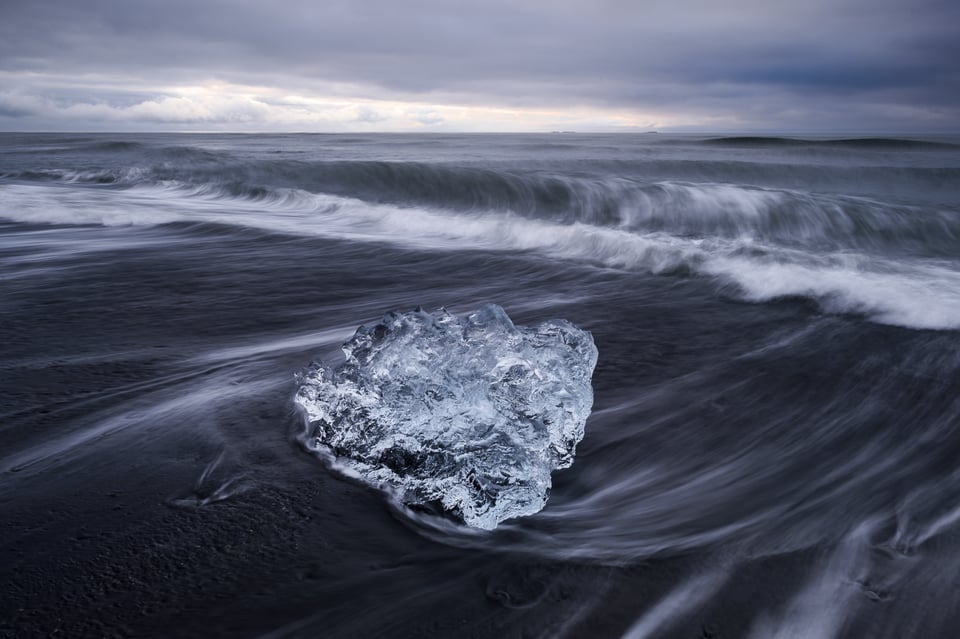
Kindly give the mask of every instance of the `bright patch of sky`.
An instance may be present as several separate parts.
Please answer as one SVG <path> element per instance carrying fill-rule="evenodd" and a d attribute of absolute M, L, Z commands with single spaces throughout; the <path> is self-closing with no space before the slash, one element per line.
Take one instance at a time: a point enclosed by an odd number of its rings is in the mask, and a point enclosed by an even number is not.
<path fill-rule="evenodd" d="M 810 0 L 802 3 L 764 0 L 637 2 L 622 0 L 561 0 L 548 2 L 412 0 L 402 3 L 383 0 L 281 0 L 271 3 L 249 0 L 85 0 L 39 0 L 5 4 L 0 29 L 0 130 L 395 131 L 610 131 L 635 130 L 957 132 L 960 127 L 960 4 L 938 0 Z"/>

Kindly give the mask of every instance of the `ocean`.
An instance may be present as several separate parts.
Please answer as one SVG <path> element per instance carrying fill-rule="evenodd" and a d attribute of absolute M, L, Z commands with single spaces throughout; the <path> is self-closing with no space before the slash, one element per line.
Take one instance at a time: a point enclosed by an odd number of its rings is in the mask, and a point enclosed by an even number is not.
<path fill-rule="evenodd" d="M 5 134 L 0 142 L 0 636 L 329 637 L 872 637 L 951 637 L 960 621 L 960 138 L 729 137 L 686 134 Z M 562 318 L 592 333 L 599 355 L 593 379 L 594 404 L 572 466 L 557 473 L 544 510 L 483 532 L 407 506 L 339 471 L 304 443 L 304 418 L 294 402 L 295 375 L 315 360 L 337 363 L 341 343 L 388 312 L 443 308 L 460 316 L 493 302 L 520 326 Z"/>

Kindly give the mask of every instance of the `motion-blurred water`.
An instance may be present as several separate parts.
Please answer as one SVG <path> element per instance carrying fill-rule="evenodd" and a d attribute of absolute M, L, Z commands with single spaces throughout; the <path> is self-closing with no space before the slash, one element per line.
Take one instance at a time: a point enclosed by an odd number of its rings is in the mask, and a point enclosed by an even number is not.
<path fill-rule="evenodd" d="M 392 509 L 397 521 L 379 535 L 409 534 L 469 556 L 508 552 L 530 560 L 616 567 L 696 553 L 704 565 L 618 630 L 631 637 L 660 636 L 754 563 L 805 552 L 810 560 L 778 585 L 780 605 L 759 602 L 740 628 L 754 637 L 947 636 L 960 618 L 960 570 L 960 144 L 959 140 L 728 138 L 652 135 L 2 135 L 0 150 L 0 503 L 9 514 L 4 546 L 10 554 L 41 524 L 34 506 L 74 495 L 92 521 L 109 505 L 88 495 L 112 485 L 136 501 L 162 485 L 169 505 L 200 511 L 328 477 L 329 469 L 290 443 L 300 426 L 292 403 L 293 373 L 314 358 L 332 359 L 356 327 L 391 310 L 443 306 L 458 314 L 496 302 L 522 325 L 562 317 L 593 333 L 600 355 L 594 378 L 595 406 L 573 468 L 555 474 L 553 495 L 542 513 L 503 524 L 493 533 L 472 531 L 374 498 L 367 509 Z M 41 583 L 30 548 L 9 568 L 28 584 Z M 364 514 L 327 513 L 364 528 Z M 582 633 L 575 619 L 555 633 Z M 21 609 L 29 596 L 10 598 Z"/>

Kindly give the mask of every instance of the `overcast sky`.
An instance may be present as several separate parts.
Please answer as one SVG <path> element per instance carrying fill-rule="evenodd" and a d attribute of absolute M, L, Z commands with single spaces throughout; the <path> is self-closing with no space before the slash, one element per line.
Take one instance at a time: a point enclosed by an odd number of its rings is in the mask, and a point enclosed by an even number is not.
<path fill-rule="evenodd" d="M 394 131 L 683 130 L 764 132 L 960 132 L 960 2 L 937 0 L 589 0 L 406 0 L 0 0 L 0 130 Z"/>

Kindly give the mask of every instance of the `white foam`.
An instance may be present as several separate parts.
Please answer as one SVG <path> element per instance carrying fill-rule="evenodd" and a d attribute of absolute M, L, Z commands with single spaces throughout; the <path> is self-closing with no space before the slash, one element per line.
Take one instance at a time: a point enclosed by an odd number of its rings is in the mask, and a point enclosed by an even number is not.
<path fill-rule="evenodd" d="M 796 594 L 779 619 L 769 616 L 761 616 L 754 625 L 749 639 L 831 639 L 841 635 L 844 628 L 857 611 L 857 596 L 860 590 L 857 584 L 862 581 L 862 575 L 868 571 L 870 562 L 869 545 L 869 536 L 877 523 L 873 521 L 867 521 L 856 528 L 818 568 L 807 584 Z"/>
<path fill-rule="evenodd" d="M 943 262 L 913 260 L 894 263 L 883 260 L 852 259 L 850 264 L 833 264 L 815 265 L 786 262 L 766 262 L 740 257 L 719 256 L 708 260 L 703 267 L 704 272 L 725 277 L 742 287 L 744 298 L 753 301 L 766 301 L 787 296 L 798 296 L 814 299 L 828 312 L 863 314 L 876 322 L 922 329 L 960 329 L 960 272 Z"/>
<path fill-rule="evenodd" d="M 886 258 L 851 252 L 815 253 L 757 242 L 749 237 L 703 239 L 660 232 L 646 233 L 582 223 L 565 224 L 526 218 L 507 212 L 468 213 L 367 203 L 360 200 L 290 189 L 273 192 L 260 198 L 229 197 L 213 186 L 192 187 L 170 183 L 121 190 L 63 185 L 4 185 L 1 216 L 17 221 L 58 224 L 151 225 L 188 221 L 238 225 L 284 233 L 378 242 L 435 250 L 485 249 L 530 251 L 554 258 L 620 269 L 659 273 L 680 269 L 714 277 L 737 287 L 744 299 L 761 302 L 792 295 L 816 300 L 826 312 L 862 314 L 873 321 L 922 329 L 960 329 L 960 265 L 949 260 Z M 695 192 L 699 198 L 713 198 L 721 208 L 739 207 L 747 216 L 757 214 L 776 194 L 720 186 Z"/>
<path fill-rule="evenodd" d="M 727 576 L 724 572 L 716 571 L 695 576 L 682 583 L 650 608 L 622 635 L 623 639 L 644 639 L 660 636 L 673 624 L 689 615 L 719 590 L 727 580 Z"/>

